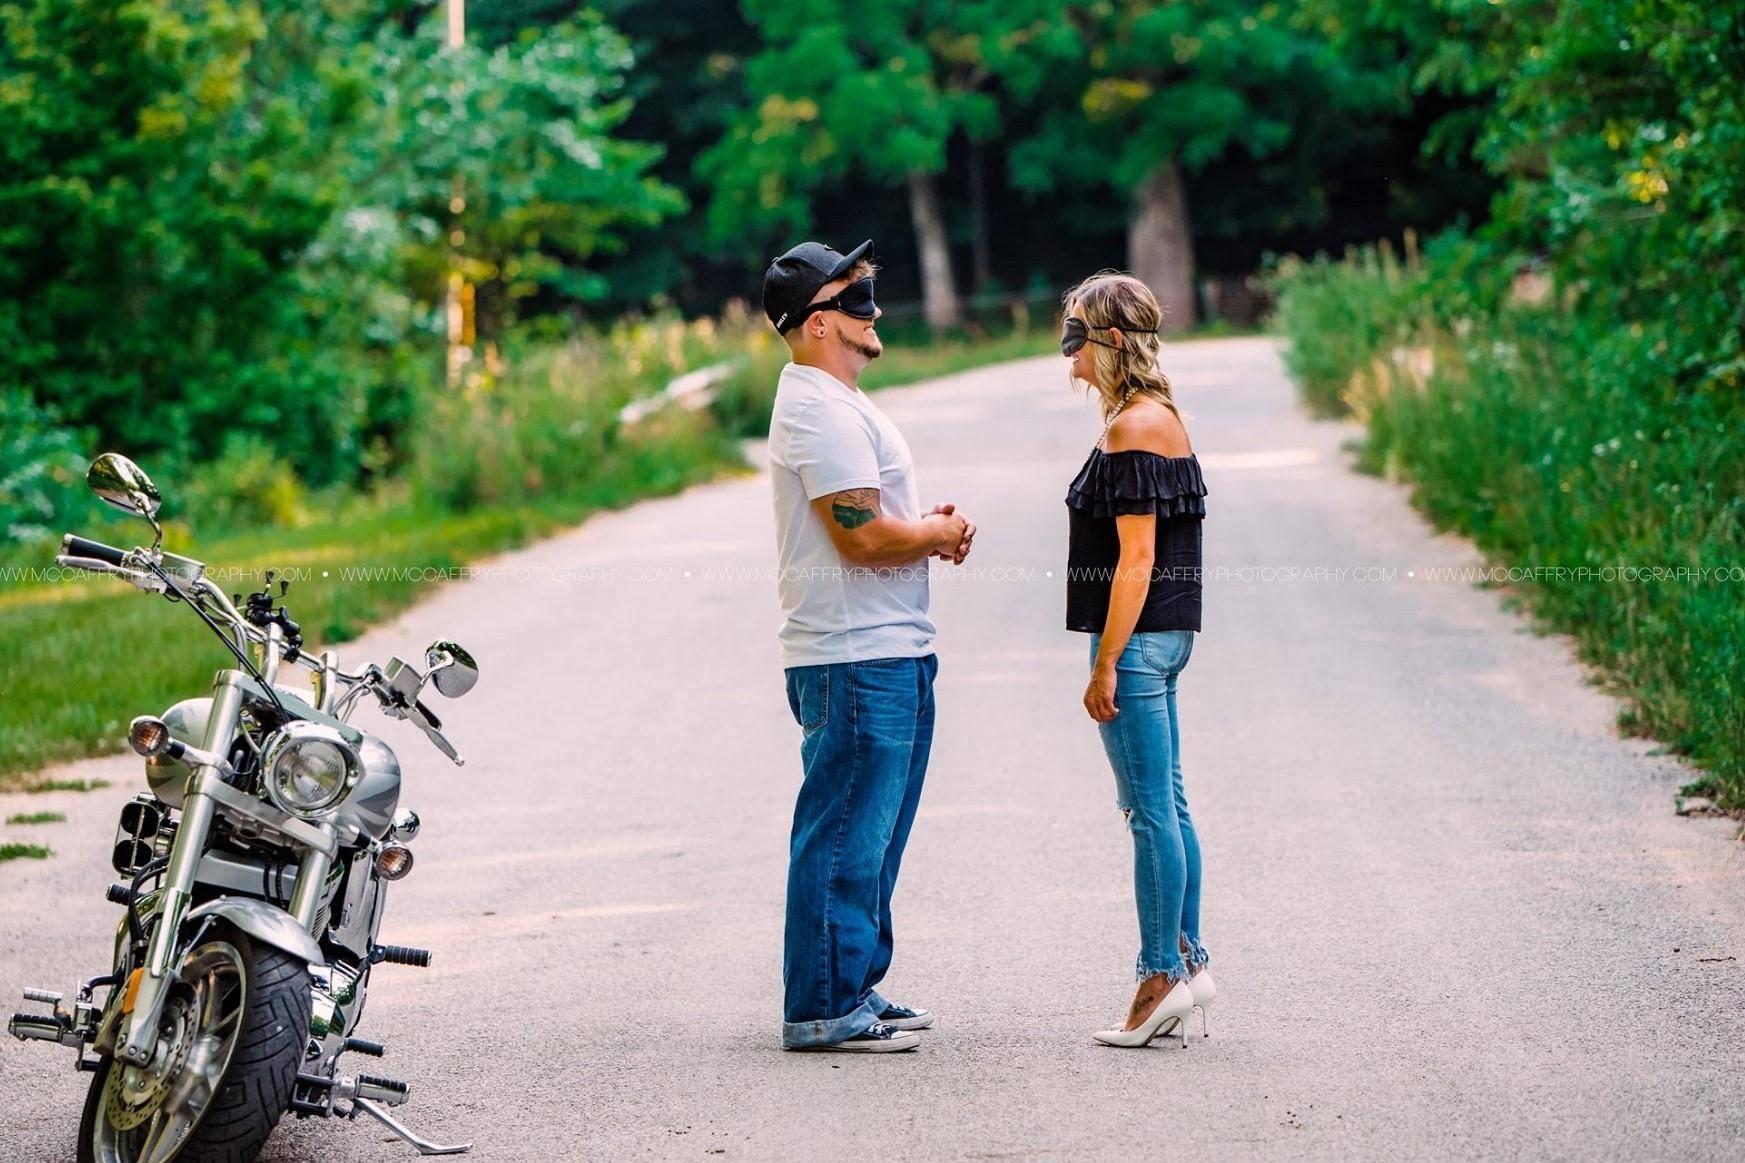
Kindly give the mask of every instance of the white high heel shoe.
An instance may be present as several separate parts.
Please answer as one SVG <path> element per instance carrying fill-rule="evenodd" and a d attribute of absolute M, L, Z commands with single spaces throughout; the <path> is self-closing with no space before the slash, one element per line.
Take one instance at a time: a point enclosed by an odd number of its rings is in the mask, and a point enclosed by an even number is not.
<path fill-rule="evenodd" d="M 1216 984 L 1208 970 L 1203 967 L 1188 980 L 1187 985 L 1192 997 L 1192 1009 L 1199 1011 L 1202 1022 L 1202 1037 L 1209 1037 L 1208 1008 L 1216 996 Z M 1185 1040 L 1185 1021 L 1182 1033 Z"/>
<path fill-rule="evenodd" d="M 1117 1047 L 1142 1047 L 1158 1037 L 1179 1029 L 1183 1034 L 1183 1046 L 1186 1047 L 1185 1024 L 1194 1006 L 1194 997 L 1185 982 L 1177 982 L 1169 991 L 1143 1023 L 1133 1029 L 1114 1029 L 1095 1032 L 1092 1036 L 1098 1042 Z"/>

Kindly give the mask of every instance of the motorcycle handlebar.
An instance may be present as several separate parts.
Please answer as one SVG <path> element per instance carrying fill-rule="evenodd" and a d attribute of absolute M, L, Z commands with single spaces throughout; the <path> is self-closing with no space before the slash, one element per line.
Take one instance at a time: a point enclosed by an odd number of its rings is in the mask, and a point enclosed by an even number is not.
<path fill-rule="evenodd" d="M 131 573 L 123 567 L 127 551 L 69 533 L 64 535 L 61 547 L 61 557 L 98 561 L 133 579 L 149 579 L 152 575 Z M 227 599 L 221 589 L 209 580 L 202 577 L 195 579 L 192 589 L 211 597 L 220 610 L 223 620 L 231 624 L 248 638 L 263 644 L 268 641 L 267 633 L 244 620 Z M 294 653 L 288 647 L 284 653 L 289 660 L 311 671 L 321 671 L 322 663 L 305 653 Z M 370 674 L 350 674 L 335 668 L 334 677 L 350 686 L 368 680 Z M 291 623 L 291 631 L 296 632 L 296 623 Z"/>
<path fill-rule="evenodd" d="M 284 660 L 300 666 L 312 672 L 322 671 L 322 664 L 317 657 L 301 650 L 292 658 L 289 647 L 285 647 L 281 656 Z M 237 617 L 233 624 L 248 640 L 265 645 L 269 640 L 269 633 Z M 333 673 L 336 678 L 351 686 L 364 681 L 369 677 L 368 673 L 352 674 L 336 668 Z"/>
<path fill-rule="evenodd" d="M 125 550 L 70 534 L 64 536 L 61 549 L 63 555 L 97 560 L 116 567 L 122 566 L 125 556 Z"/>

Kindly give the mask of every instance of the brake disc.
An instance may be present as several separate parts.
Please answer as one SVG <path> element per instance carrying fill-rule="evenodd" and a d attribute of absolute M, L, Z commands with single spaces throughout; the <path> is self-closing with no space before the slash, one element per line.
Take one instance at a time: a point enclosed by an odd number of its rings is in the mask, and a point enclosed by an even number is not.
<path fill-rule="evenodd" d="M 171 1087 L 186 1064 L 193 1039 L 190 1035 L 193 1020 L 184 999 L 173 997 L 165 1003 L 165 1021 L 159 1037 L 159 1047 L 169 1047 L 155 1055 L 152 1064 L 142 1067 L 112 1063 L 105 1085 L 104 1103 L 106 1118 L 114 1128 L 125 1131 L 134 1129 L 148 1121 L 161 1106 Z"/>

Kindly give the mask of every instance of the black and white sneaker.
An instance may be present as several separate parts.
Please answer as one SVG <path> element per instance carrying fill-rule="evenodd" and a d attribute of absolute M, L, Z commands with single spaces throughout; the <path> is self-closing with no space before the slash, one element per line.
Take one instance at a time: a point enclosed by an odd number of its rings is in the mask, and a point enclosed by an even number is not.
<path fill-rule="evenodd" d="M 934 1024 L 934 1017 L 928 1010 L 911 1008 L 892 1003 L 879 1016 L 879 1021 L 883 1024 L 904 1031 L 916 1031 L 929 1028 Z"/>
<path fill-rule="evenodd" d="M 900 1030 L 883 1022 L 875 1024 L 864 1031 L 840 1042 L 794 1047 L 789 1048 L 794 1050 L 874 1053 L 882 1053 L 912 1050 L 920 1046 L 921 1040 L 918 1034 Z"/>

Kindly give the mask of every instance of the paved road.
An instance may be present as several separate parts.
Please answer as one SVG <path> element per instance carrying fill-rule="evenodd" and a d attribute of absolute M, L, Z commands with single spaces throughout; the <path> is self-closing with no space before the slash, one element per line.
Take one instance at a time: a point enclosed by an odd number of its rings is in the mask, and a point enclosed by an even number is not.
<path fill-rule="evenodd" d="M 436 1138 L 474 1137 L 485 1160 L 624 1159 L 1723 1159 L 1745 1152 L 1745 855 L 1725 822 L 1678 820 L 1669 807 L 1685 771 L 1612 730 L 1613 704 L 1584 684 L 1564 642 L 1534 636 L 1488 592 L 1424 573 L 1476 560 L 1460 541 L 1430 534 L 1395 487 L 1350 473 L 1339 447 L 1350 430 L 1301 417 L 1268 340 L 1175 345 L 1169 362 L 1209 479 L 1207 628 L 1181 687 L 1188 785 L 1207 851 L 1205 935 L 1221 985 L 1211 1040 L 1134 1052 L 1093 1046 L 1087 1034 L 1123 1012 L 1134 945 L 1126 837 L 1094 730 L 1081 709 L 1085 640 L 1062 631 L 1063 490 L 1098 427 L 1055 358 L 1012 364 L 878 397 L 914 445 L 926 502 L 954 500 L 981 523 L 973 568 L 934 584 L 941 653 L 939 742 L 897 903 L 900 946 L 889 993 L 944 1015 L 919 1054 L 869 1058 L 784 1054 L 777 1049 L 784 849 L 799 743 L 780 688 L 767 486 L 750 476 L 612 514 L 498 563 L 513 574 L 452 586 L 362 642 L 371 658 L 458 636 L 480 657 L 486 678 L 448 717 L 470 764 L 457 770 L 404 730 L 389 733 L 411 768 L 405 801 L 425 816 L 416 872 L 395 891 L 383 939 L 435 948 L 432 969 L 379 969 L 366 1032 L 391 1044 L 386 1070 L 414 1084 L 405 1118 Z M 56 859 L 0 865 L 0 984 L 61 984 L 96 970 L 116 913 L 100 899 L 114 805 L 138 784 L 136 761 L 78 764 L 118 785 L 99 795 L 56 798 L 72 819 L 47 831 Z M 11 1160 L 67 1160 L 82 1087 L 64 1051 L 0 1044 L 0 1154 Z M 282 1128 L 267 1157 L 342 1162 L 407 1158 L 373 1126 L 305 1123 Z"/>

